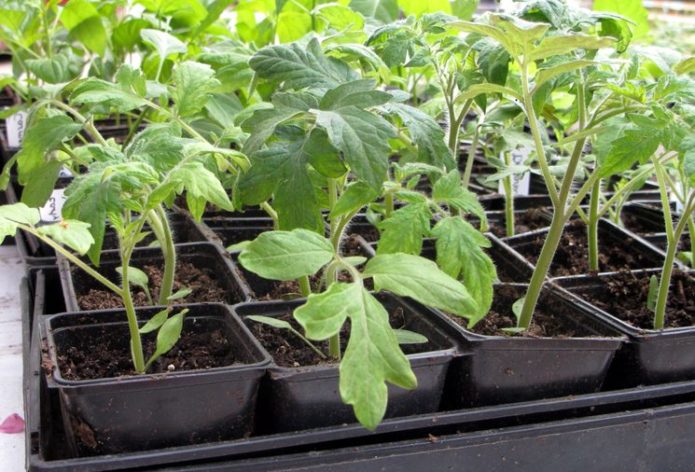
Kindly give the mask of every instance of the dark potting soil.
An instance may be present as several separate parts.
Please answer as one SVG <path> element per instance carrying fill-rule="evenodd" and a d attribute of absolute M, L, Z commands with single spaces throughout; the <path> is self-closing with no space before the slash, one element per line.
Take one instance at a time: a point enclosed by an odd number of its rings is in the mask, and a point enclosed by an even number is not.
<path fill-rule="evenodd" d="M 550 223 L 545 212 L 538 208 L 530 208 L 515 216 L 515 234 L 520 234 L 547 227 L 551 224 Z M 506 232 L 505 221 L 490 222 L 490 230 L 496 237 L 503 238 L 507 236 Z"/>
<path fill-rule="evenodd" d="M 589 268 L 588 253 L 587 232 L 585 224 L 580 219 L 574 219 L 569 222 L 565 228 L 556 253 L 550 268 L 551 275 L 556 277 L 590 273 Z M 621 270 L 639 268 L 642 260 L 642 254 L 631 252 L 625 246 L 632 240 L 628 237 L 618 245 L 613 244 L 605 238 L 599 238 L 599 272 L 615 272 Z M 536 237 L 531 244 L 515 248 L 534 265 L 537 261 L 546 237 L 546 233 Z"/>
<path fill-rule="evenodd" d="M 642 220 L 635 215 L 623 212 L 620 216 L 622 222 L 625 228 L 638 234 L 644 234 L 656 232 L 660 232 L 659 230 L 655 231 L 653 227 L 644 224 Z M 663 221 L 663 218 L 660 220 Z"/>
<path fill-rule="evenodd" d="M 378 229 L 374 226 L 370 224 L 356 224 L 348 226 L 346 233 L 349 235 L 356 234 L 361 236 L 368 242 L 377 242 L 380 238 L 380 234 Z"/>
<path fill-rule="evenodd" d="M 338 364 L 338 362 L 320 356 L 301 339 L 286 330 L 274 328 L 264 324 L 248 320 L 244 320 L 254 335 L 271 355 L 277 365 L 284 367 L 301 367 Z M 406 322 L 402 307 L 397 307 L 389 313 L 389 323 L 395 329 L 403 328 Z M 434 350 L 430 343 L 401 345 L 401 348 L 406 355 L 415 353 L 426 352 Z M 349 337 L 350 324 L 348 320 L 342 327 L 340 334 L 342 351 L 346 348 Z M 290 311 L 276 318 L 289 322 L 298 332 L 303 333 L 303 329 L 294 319 Z M 327 354 L 328 350 L 328 341 L 312 342 L 318 349 Z"/>
<path fill-rule="evenodd" d="M 179 303 L 223 302 L 227 299 L 225 289 L 220 286 L 212 269 L 201 269 L 188 262 L 179 262 L 177 265 L 174 286 L 174 292 L 186 288 L 193 290 L 191 294 L 179 301 Z M 78 295 L 78 302 L 81 309 L 90 310 L 117 308 L 123 307 L 121 298 L 107 289 L 90 289 L 88 293 Z M 147 265 L 141 268 L 148 276 L 152 299 L 156 303 L 158 299 L 163 274 L 161 266 Z M 131 287 L 133 299 L 135 306 L 146 306 L 151 305 L 144 291 L 136 287 Z"/>
<path fill-rule="evenodd" d="M 654 314 L 647 306 L 647 302 L 649 290 L 650 276 L 641 272 L 624 271 L 617 274 L 600 279 L 600 286 L 597 290 L 592 289 L 578 290 L 577 293 L 583 298 L 597 307 L 618 318 L 627 322 L 640 329 L 653 329 Z M 681 271 L 673 271 L 671 286 L 668 297 L 665 318 L 665 328 L 688 327 L 695 325 L 695 278 Z"/>
<path fill-rule="evenodd" d="M 505 328 L 516 328 L 516 317 L 512 310 L 512 304 L 522 295 L 512 287 L 497 287 L 491 308 L 486 316 L 471 328 L 467 327 L 467 320 L 451 314 L 447 314 L 450 318 L 463 327 L 477 334 L 489 336 L 506 336 L 567 338 L 580 337 L 589 337 L 596 334 L 578 325 L 569 322 L 566 318 L 554 315 L 551 311 L 547 311 L 544 301 L 546 297 L 542 296 L 534 314 L 529 330 L 519 333 L 504 331 Z"/>
<path fill-rule="evenodd" d="M 134 371 L 129 344 L 129 335 L 127 327 L 122 325 L 89 328 L 89 335 L 72 336 L 70 346 L 61 350 L 58 356 L 58 362 L 61 374 L 65 379 L 72 380 L 98 379 L 134 375 L 139 375 Z M 212 329 L 204 323 L 191 322 L 185 323 L 181 338 L 171 350 L 154 362 L 147 373 L 151 374 L 212 368 L 232 365 L 241 362 L 236 357 L 229 341 L 221 329 Z M 156 332 L 143 337 L 143 346 L 146 360 L 156 349 Z"/>
<path fill-rule="evenodd" d="M 342 255 L 347 256 L 364 256 L 365 254 L 360 244 L 360 241 L 357 234 L 351 234 L 346 236 L 342 242 L 341 247 L 342 251 Z"/>

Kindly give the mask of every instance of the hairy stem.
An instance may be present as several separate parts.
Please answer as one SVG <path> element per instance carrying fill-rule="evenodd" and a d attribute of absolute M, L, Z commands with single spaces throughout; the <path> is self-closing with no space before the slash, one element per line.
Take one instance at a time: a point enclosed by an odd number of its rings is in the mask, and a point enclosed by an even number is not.
<path fill-rule="evenodd" d="M 123 248 L 123 244 L 118 244 L 121 248 L 122 282 L 123 286 L 122 293 L 122 299 L 126 313 L 131 341 L 131 351 L 136 372 L 141 373 L 145 373 L 145 361 L 139 329 L 139 324 L 132 297 L 129 281 L 129 264 L 132 253 L 132 249 L 128 248 Z"/>
<path fill-rule="evenodd" d="M 462 182 L 464 188 L 468 189 L 470 183 L 475 156 L 477 150 L 479 139 L 479 128 L 480 127 L 476 126 L 474 133 L 472 142 L 468 152 L 466 164 Z"/>
<path fill-rule="evenodd" d="M 154 211 L 156 215 L 162 231 L 163 240 L 160 241 L 165 262 L 164 265 L 164 271 L 159 296 L 159 304 L 164 305 L 168 304 L 168 298 L 172 295 L 175 278 L 177 256 L 171 227 L 164 209 L 159 205 Z"/>
<path fill-rule="evenodd" d="M 598 224 L 599 218 L 598 214 L 600 193 L 600 180 L 597 180 L 594 184 L 592 188 L 590 200 L 590 214 L 587 227 L 588 235 L 589 269 L 591 271 L 599 271 Z"/>
<path fill-rule="evenodd" d="M 304 297 L 307 297 L 312 294 L 309 278 L 308 276 L 303 276 L 296 280 L 298 280 L 301 295 Z"/>
<path fill-rule="evenodd" d="M 514 195 L 513 182 L 513 175 L 508 176 L 503 178 L 503 185 L 505 196 L 504 195 L 505 211 L 505 224 L 506 236 L 510 237 L 515 235 Z M 511 160 L 510 153 L 506 152 L 504 154 L 505 163 L 507 167 L 511 166 Z"/>

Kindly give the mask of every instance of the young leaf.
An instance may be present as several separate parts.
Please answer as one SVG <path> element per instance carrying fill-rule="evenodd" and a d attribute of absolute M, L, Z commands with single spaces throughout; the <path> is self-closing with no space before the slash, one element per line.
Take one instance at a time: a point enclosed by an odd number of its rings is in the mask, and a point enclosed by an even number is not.
<path fill-rule="evenodd" d="M 128 281 L 130 285 L 141 288 L 142 289 L 149 294 L 149 278 L 145 272 L 136 267 L 128 266 Z M 116 267 L 116 271 L 119 275 L 123 276 L 123 266 Z"/>
<path fill-rule="evenodd" d="M 377 254 L 385 254 L 402 253 L 415 255 L 419 255 L 422 249 L 422 239 L 429 234 L 431 213 L 426 203 L 413 203 L 396 210 L 390 217 L 380 222 L 378 226 L 380 230 L 381 236 L 378 243 L 377 250 Z"/>
<path fill-rule="evenodd" d="M 271 317 L 264 316 L 260 315 L 250 315 L 245 317 L 251 320 L 257 322 L 276 328 L 281 329 L 287 329 L 289 330 L 293 328 L 290 323 L 286 321 Z"/>
<path fill-rule="evenodd" d="M 340 393 L 344 402 L 353 405 L 355 414 L 360 423 L 369 429 L 374 429 L 384 416 L 388 399 L 387 382 L 409 389 L 416 388 L 417 381 L 405 356 L 399 348 L 397 339 L 388 322 L 388 314 L 382 305 L 367 291 L 359 284 L 334 283 L 326 292 L 318 295 L 310 295 L 305 305 L 295 310 L 295 317 L 305 329 L 308 338 L 320 340 L 325 339 L 338 333 L 346 318 L 350 317 L 351 327 L 350 337 L 340 367 Z"/>
<path fill-rule="evenodd" d="M 155 49 L 161 61 L 165 60 L 169 56 L 173 54 L 180 53 L 184 54 L 188 51 L 186 45 L 177 38 L 170 34 L 160 30 L 150 29 L 141 29 L 140 34 L 144 42 Z"/>
<path fill-rule="evenodd" d="M 400 345 L 420 344 L 424 344 L 428 342 L 427 337 L 415 332 L 403 329 L 393 329 L 394 333 L 399 344 Z"/>
<path fill-rule="evenodd" d="M 292 231 L 272 231 L 263 233 L 247 246 L 239 256 L 239 260 L 245 268 L 267 279 L 282 280 L 292 280 L 314 274 L 331 260 L 335 255 L 332 244 L 324 237 L 314 232 L 302 229 L 296 229 Z"/>
<path fill-rule="evenodd" d="M 485 212 L 476 195 L 462 186 L 459 171 L 455 169 L 450 172 L 436 181 L 433 187 L 432 196 L 435 202 L 445 204 L 462 212 L 472 214 L 477 217 L 483 222 L 488 221 Z"/>
<path fill-rule="evenodd" d="M 91 224 L 80 221 L 72 220 L 64 220 L 54 224 L 42 226 L 36 229 L 41 234 L 48 236 L 55 241 L 72 249 L 81 255 L 86 254 L 94 242 L 92 235 L 89 230 Z"/>
<path fill-rule="evenodd" d="M 154 353 L 147 362 L 146 369 L 155 361 L 164 354 L 171 350 L 179 339 L 181 334 L 184 318 L 189 309 L 183 309 L 182 311 L 167 319 L 162 325 L 157 334 L 156 349 Z"/>
<path fill-rule="evenodd" d="M 139 334 L 145 334 L 149 333 L 158 329 L 167 321 L 171 308 L 165 308 L 157 313 L 148 320 L 139 330 Z"/>
<path fill-rule="evenodd" d="M 171 302 L 185 298 L 193 292 L 193 290 L 189 288 L 184 288 L 177 291 L 168 297 L 167 298 L 167 302 Z"/>
<path fill-rule="evenodd" d="M 357 211 L 374 200 L 378 197 L 378 193 L 365 183 L 363 182 L 354 182 L 348 186 L 338 199 L 330 214 L 331 218 L 335 218 L 344 215 Z"/>
<path fill-rule="evenodd" d="M 466 318 L 474 318 L 479 311 L 479 306 L 463 285 L 439 269 L 435 263 L 424 258 L 417 256 L 402 254 L 386 254 L 376 256 L 369 260 L 363 273 L 363 277 L 373 277 L 376 290 L 388 290 L 398 295 L 410 297 L 427 306 L 439 308 Z"/>
<path fill-rule="evenodd" d="M 650 311 L 655 312 L 656 308 L 656 304 L 659 290 L 659 281 L 657 275 L 651 275 L 649 282 L 649 288 L 647 300 L 647 306 Z"/>
<path fill-rule="evenodd" d="M 517 320 L 520 318 L 524 303 L 525 303 L 525 297 L 521 297 L 512 304 L 512 311 L 517 319 Z"/>

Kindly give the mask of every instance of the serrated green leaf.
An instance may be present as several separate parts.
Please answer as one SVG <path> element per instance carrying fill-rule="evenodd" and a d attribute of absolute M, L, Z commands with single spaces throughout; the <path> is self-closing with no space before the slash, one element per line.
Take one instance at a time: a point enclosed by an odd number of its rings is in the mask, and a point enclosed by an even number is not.
<path fill-rule="evenodd" d="M 388 399 L 388 392 L 386 382 L 408 389 L 416 388 L 417 381 L 405 356 L 399 348 L 397 339 L 388 322 L 388 314 L 382 305 L 367 291 L 359 284 L 334 283 L 325 293 L 309 296 L 306 304 L 295 310 L 295 317 L 306 330 L 307 338 L 321 340 L 336 334 L 344 323 L 346 318 L 350 318 L 350 337 L 340 367 L 340 393 L 344 402 L 353 406 L 355 415 L 362 425 L 373 430 L 384 417 Z"/>
<path fill-rule="evenodd" d="M 348 106 L 354 106 L 363 109 L 378 106 L 390 101 L 394 98 L 391 94 L 375 89 L 376 82 L 371 79 L 363 79 L 345 83 L 327 91 L 321 100 L 319 105 L 322 110 L 336 110 Z"/>
<path fill-rule="evenodd" d="M 455 162 L 451 152 L 446 143 L 444 130 L 433 118 L 418 109 L 406 104 L 398 103 L 389 103 L 383 107 L 389 113 L 393 113 L 399 116 L 405 126 L 406 126 L 411 137 L 417 146 L 418 154 L 418 162 L 451 169 L 455 167 Z"/>
<path fill-rule="evenodd" d="M 71 98 L 71 103 L 79 105 L 85 105 L 107 107 L 123 113 L 127 112 L 145 105 L 145 99 L 128 90 L 123 88 L 118 85 L 100 79 L 90 78 L 77 86 L 73 91 Z"/>
<path fill-rule="evenodd" d="M 469 327 L 473 326 L 488 313 L 493 301 L 493 285 L 497 278 L 496 268 L 490 257 L 485 253 L 484 248 L 490 247 L 490 243 L 484 235 L 463 219 L 455 217 L 447 217 L 437 223 L 432 231 L 433 236 L 437 238 L 435 245 L 437 263 L 446 274 L 456 279 L 461 278 L 465 287 L 477 304 L 477 310 L 474 316 L 470 316 Z"/>
<path fill-rule="evenodd" d="M 20 185 L 26 185 L 38 169 L 46 163 L 45 158 L 48 152 L 57 148 L 65 141 L 72 138 L 81 130 L 82 126 L 63 114 L 33 120 L 24 135 L 21 150 L 16 154 Z"/>
<path fill-rule="evenodd" d="M 464 213 L 468 214 L 472 214 L 479 218 L 482 222 L 486 222 L 487 218 L 484 209 L 478 199 L 477 195 L 463 187 L 458 170 L 452 170 L 447 174 L 438 179 L 433 186 L 432 197 L 437 203 L 443 203 Z"/>
<path fill-rule="evenodd" d="M 167 321 L 171 308 L 165 308 L 157 313 L 148 320 L 143 326 L 139 328 L 139 334 L 145 334 L 149 333 L 158 329 Z"/>
<path fill-rule="evenodd" d="M 419 255 L 422 249 L 422 240 L 429 234 L 431 213 L 427 203 L 415 203 L 407 205 L 393 212 L 390 217 L 383 220 L 378 226 L 381 235 L 377 247 L 377 254 L 387 254 L 402 253 L 415 255 Z"/>
<path fill-rule="evenodd" d="M 397 295 L 410 297 L 427 306 L 441 309 L 466 318 L 474 318 L 479 311 L 479 307 L 467 290 L 465 286 L 439 269 L 435 263 L 424 258 L 417 256 L 402 254 L 385 254 L 376 256 L 369 260 L 363 273 L 363 277 L 373 277 L 376 290 L 389 290 Z"/>
<path fill-rule="evenodd" d="M 186 61 L 177 65 L 173 71 L 173 78 L 175 85 L 173 96 L 176 110 L 180 116 L 188 116 L 196 114 L 204 108 L 210 95 L 214 88 L 220 85 L 220 82 L 214 77 L 215 73 L 209 65 L 190 61 Z"/>
<path fill-rule="evenodd" d="M 261 78 L 277 82 L 283 82 L 285 87 L 291 89 L 300 89 L 311 87 L 318 89 L 327 89 L 334 88 L 340 84 L 356 78 L 354 74 L 346 64 L 336 59 L 327 57 L 323 53 L 318 40 L 313 39 L 305 46 L 295 43 L 287 45 L 279 45 L 266 47 L 257 52 L 250 60 L 250 66 L 257 74 Z"/>
<path fill-rule="evenodd" d="M 261 234 L 244 249 L 239 257 L 240 263 L 247 269 L 267 279 L 282 280 L 293 280 L 301 277 L 315 274 L 335 256 L 333 247 L 327 239 L 317 233 L 303 229 L 296 229 L 292 231 L 270 231 Z"/>
<path fill-rule="evenodd" d="M 316 123 L 325 130 L 332 145 L 343 153 L 344 158 L 356 176 L 366 182 L 376 191 L 380 191 L 382 184 L 386 178 L 390 148 L 388 140 L 396 136 L 395 129 L 381 117 L 367 111 L 352 106 L 348 106 L 334 111 L 327 111 L 321 110 L 316 112 Z"/>
<path fill-rule="evenodd" d="M 56 160 L 49 160 L 32 172 L 22 192 L 21 201 L 31 207 L 41 207 L 49 200 L 59 176 L 60 171 L 63 167 L 62 163 Z"/>
<path fill-rule="evenodd" d="M 48 237 L 57 242 L 72 249 L 81 255 L 86 254 L 94 242 L 94 240 L 89 230 L 90 224 L 84 222 L 73 220 L 64 220 L 55 224 L 45 225 L 37 228 L 37 232 Z"/>
<path fill-rule="evenodd" d="M 620 136 L 612 142 L 608 153 L 604 158 L 600 160 L 600 167 L 599 172 L 602 177 L 607 177 L 611 175 L 615 175 L 629 169 L 637 162 L 643 163 L 651 157 L 653 153 L 657 150 L 661 142 L 659 134 L 655 132 L 637 128 L 629 128 L 623 130 Z"/>
<path fill-rule="evenodd" d="M 383 23 L 389 23 L 398 19 L 399 11 L 398 0 L 351 0 L 349 7 L 367 17 L 374 18 Z"/>
<path fill-rule="evenodd" d="M 51 84 L 58 84 L 68 82 L 75 77 L 70 69 L 70 62 L 67 56 L 63 54 L 56 54 L 52 56 L 26 60 L 25 64 L 28 70 L 41 80 Z"/>

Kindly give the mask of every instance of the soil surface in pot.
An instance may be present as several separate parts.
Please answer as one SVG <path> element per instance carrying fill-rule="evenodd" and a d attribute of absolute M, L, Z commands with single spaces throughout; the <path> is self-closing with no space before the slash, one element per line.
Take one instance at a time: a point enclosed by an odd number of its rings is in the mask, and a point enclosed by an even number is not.
<path fill-rule="evenodd" d="M 650 280 L 650 276 L 641 272 L 624 271 L 617 274 L 600 278 L 598 289 L 581 289 L 573 291 L 590 303 L 616 317 L 638 328 L 645 329 L 653 329 L 654 314 L 647 306 Z M 682 271 L 674 271 L 670 290 L 668 295 L 665 322 L 665 328 L 688 327 L 695 325 L 695 278 Z"/>
<path fill-rule="evenodd" d="M 515 234 L 520 234 L 543 228 L 548 227 L 550 224 L 547 218 L 547 214 L 542 209 L 536 208 L 530 208 L 515 216 Z M 496 236 L 500 238 L 506 237 L 507 235 L 504 221 L 490 222 L 490 231 Z"/>
<path fill-rule="evenodd" d="M 58 354 L 58 362 L 61 374 L 65 379 L 72 380 L 103 379 L 131 375 L 139 375 L 134 371 L 129 344 L 130 339 L 127 327 L 123 325 L 90 327 L 88 335 L 71 336 L 70 346 L 61 348 Z M 230 342 L 218 324 L 212 329 L 209 323 L 190 323 L 185 323 L 181 338 L 171 350 L 153 363 L 147 373 L 149 374 L 204 369 L 233 365 L 241 362 L 235 355 Z M 146 360 L 156 349 L 156 332 L 142 337 Z"/>
<path fill-rule="evenodd" d="M 208 268 L 204 269 L 199 268 L 188 262 L 179 262 L 177 265 L 174 286 L 174 292 L 186 288 L 193 290 L 191 294 L 177 302 L 182 303 L 223 302 L 227 299 L 225 290 L 217 281 L 213 270 Z M 123 307 L 121 298 L 107 289 L 90 289 L 88 293 L 77 296 L 80 309 L 87 310 L 118 308 Z M 154 265 L 147 265 L 141 268 L 148 276 L 152 299 L 157 302 L 163 275 L 162 267 Z M 138 306 L 146 306 L 150 304 L 144 291 L 137 287 L 131 287 L 134 304 Z"/>
<path fill-rule="evenodd" d="M 374 226 L 370 224 L 351 225 L 347 228 L 346 233 L 350 235 L 354 234 L 362 236 L 367 242 L 377 242 L 380 238 L 380 234 L 378 229 Z"/>
<path fill-rule="evenodd" d="M 585 223 L 578 219 L 574 219 L 569 222 L 564 231 L 550 269 L 551 275 L 555 277 L 590 273 L 589 268 L 587 234 Z M 642 268 L 642 255 L 628 250 L 625 244 L 632 240 L 628 237 L 619 245 L 613 244 L 606 238 L 599 238 L 599 266 L 600 272 L 615 272 L 625 269 Z M 514 248 L 532 263 L 536 264 L 547 234 L 541 234 L 536 237 L 531 244 Z"/>
<path fill-rule="evenodd" d="M 512 287 L 497 287 L 491 308 L 486 316 L 471 328 L 467 327 L 467 320 L 463 318 L 447 313 L 450 318 L 463 327 L 477 334 L 489 336 L 507 336 L 567 338 L 596 336 L 593 332 L 569 321 L 566 317 L 556 316 L 551 312 L 546 310 L 545 303 L 546 297 L 542 296 L 534 314 L 529 330 L 519 333 L 505 331 L 506 328 L 516 328 L 516 317 L 512 310 L 512 305 L 520 298 L 520 293 Z"/>
<path fill-rule="evenodd" d="M 284 367 L 301 367 L 321 365 L 337 365 L 338 361 L 333 361 L 327 357 L 322 357 L 295 335 L 286 330 L 274 328 L 267 325 L 246 319 L 246 323 L 254 335 L 271 355 L 277 365 Z M 389 313 L 389 323 L 395 329 L 403 328 L 406 324 L 405 316 L 402 308 L 398 307 Z M 401 345 L 401 348 L 405 355 L 436 350 L 436 348 L 429 343 Z M 349 337 L 350 324 L 348 320 L 343 326 L 340 333 L 342 351 L 346 348 Z M 288 312 L 276 318 L 290 323 L 298 332 L 303 333 L 303 328 L 293 319 L 292 312 Z M 328 341 L 312 342 L 318 349 L 327 354 L 328 350 Z"/>
<path fill-rule="evenodd" d="M 657 230 L 651 225 L 645 224 L 642 219 L 635 215 L 628 213 L 624 212 L 619 216 L 625 228 L 638 234 L 646 234 L 655 232 L 659 232 L 663 231 L 663 227 Z M 663 226 L 663 218 L 658 222 Z"/>

